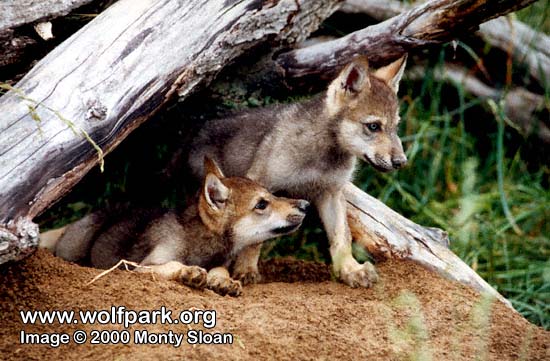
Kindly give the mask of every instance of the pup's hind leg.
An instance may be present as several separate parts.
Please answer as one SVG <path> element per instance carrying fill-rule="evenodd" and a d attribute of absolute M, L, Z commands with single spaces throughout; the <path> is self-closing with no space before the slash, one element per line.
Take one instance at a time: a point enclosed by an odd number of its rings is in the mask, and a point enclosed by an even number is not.
<path fill-rule="evenodd" d="M 193 288 L 201 289 L 205 287 L 207 283 L 207 271 L 203 268 L 196 266 L 188 266 L 176 261 L 171 261 L 164 264 L 158 265 L 145 265 L 146 267 L 137 268 L 136 271 L 144 273 L 153 273 L 165 279 L 174 280 Z"/>
<path fill-rule="evenodd" d="M 228 270 L 224 267 L 217 267 L 212 269 L 208 272 L 207 279 L 207 288 L 212 290 L 217 293 L 223 296 L 227 294 L 231 296 L 239 296 L 242 292 L 242 286 L 240 281 L 234 280 L 230 277 Z"/>

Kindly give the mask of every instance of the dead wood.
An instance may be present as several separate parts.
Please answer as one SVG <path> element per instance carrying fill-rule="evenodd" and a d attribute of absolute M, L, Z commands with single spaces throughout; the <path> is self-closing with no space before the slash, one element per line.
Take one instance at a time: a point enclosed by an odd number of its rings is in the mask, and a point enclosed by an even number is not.
<path fill-rule="evenodd" d="M 516 61 L 527 65 L 530 75 L 543 85 L 550 84 L 550 37 L 545 34 L 538 32 L 521 21 L 504 17 L 500 17 L 481 24 L 477 33 L 485 42 L 507 53 L 511 53 Z M 377 20 L 385 20 L 411 9 L 411 5 L 397 0 L 347 0 L 339 10 L 348 13 L 363 13 Z"/>
<path fill-rule="evenodd" d="M 479 24 L 520 9 L 534 2 L 536 0 L 481 0 L 432 0 L 420 5 L 380 23 L 355 32 L 338 39 L 280 54 L 275 60 L 277 65 L 284 76 L 289 79 L 295 79 L 314 76 L 314 77 L 331 78 L 335 72 L 357 54 L 367 54 L 370 62 L 375 66 L 383 65 L 400 57 L 404 54 L 413 50 L 431 45 L 440 44 L 454 39 L 464 32 L 477 30 Z"/>
<path fill-rule="evenodd" d="M 101 156 L 114 148 L 134 129 L 150 117 L 177 93 L 183 98 L 208 83 L 223 67 L 247 50 L 263 42 L 290 43 L 303 40 L 327 17 L 335 10 L 338 0 L 325 0 L 301 3 L 293 0 L 236 2 L 197 0 L 181 1 L 177 0 L 145 1 L 119 0 L 40 61 L 11 91 L 0 98 L 0 209 L 0 263 L 19 257 L 24 237 L 16 231 L 65 194 L 94 166 L 102 161 Z M 38 234 L 29 234 L 29 242 L 35 246 Z"/>
<path fill-rule="evenodd" d="M 345 187 L 344 192 L 348 205 L 348 220 L 354 241 L 360 244 L 378 259 L 393 259 L 408 260 L 419 264 L 448 278 L 469 286 L 482 293 L 486 293 L 500 300 L 511 308 L 511 303 L 500 294 L 448 248 L 449 240 L 446 232 L 436 228 L 423 227 L 407 219 L 374 198 L 350 183 Z"/>

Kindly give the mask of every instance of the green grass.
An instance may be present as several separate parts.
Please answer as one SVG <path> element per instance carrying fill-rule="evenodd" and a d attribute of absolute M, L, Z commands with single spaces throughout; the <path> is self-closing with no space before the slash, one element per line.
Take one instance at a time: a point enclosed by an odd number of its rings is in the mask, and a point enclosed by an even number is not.
<path fill-rule="evenodd" d="M 519 20 L 525 22 L 535 29 L 550 35 L 550 16 L 547 15 L 550 13 L 550 2 L 546 0 L 539 0 L 527 8 L 523 9 L 516 13 Z"/>
<path fill-rule="evenodd" d="M 403 103 L 402 116 L 406 121 L 401 132 L 410 162 L 409 167 L 396 173 L 381 175 L 365 167 L 360 173 L 358 182 L 365 190 L 383 200 L 386 204 L 420 224 L 441 227 L 449 233 L 452 250 L 511 301 L 516 309 L 534 323 L 550 330 L 550 175 L 548 146 L 537 141 L 535 137 L 523 138 L 505 124 L 502 108 L 492 109 L 490 105 L 467 95 L 459 85 L 451 88 L 437 81 L 428 72 L 420 88 L 409 86 L 402 91 L 408 101 Z M 518 18 L 540 31 L 550 33 L 550 2 L 540 1 L 518 13 Z M 545 97 L 549 98 L 550 90 L 545 88 Z"/>
<path fill-rule="evenodd" d="M 515 308 L 534 323 L 550 330 L 550 193 L 548 189 L 550 170 L 547 163 L 530 167 L 525 159 L 531 156 L 532 150 L 523 151 L 531 146 L 532 139 L 523 138 L 490 111 L 490 106 L 482 101 L 465 95 L 460 87 L 453 88 L 437 81 L 428 73 L 419 89 L 412 84 L 404 85 L 405 102 L 402 107 L 403 128 L 401 132 L 409 161 L 408 167 L 397 172 L 382 174 L 367 166 L 362 166 L 355 182 L 370 194 L 375 196 L 400 213 L 423 225 L 442 228 L 449 233 L 452 250 L 491 284 L 512 301 Z M 320 255 L 317 246 L 320 230 L 314 227 L 303 232 L 295 239 L 286 239 L 272 250 L 272 255 L 284 254 L 290 250 L 304 258 L 326 260 L 328 255 Z M 450 107 L 446 99 L 458 99 L 456 106 Z"/>
<path fill-rule="evenodd" d="M 378 173 L 364 164 L 356 177 L 356 184 L 403 215 L 422 225 L 439 227 L 447 231 L 451 240 L 451 249 L 500 292 L 512 301 L 515 308 L 534 323 L 550 330 L 550 174 L 548 145 L 542 143 L 533 136 L 525 138 L 508 126 L 500 104 L 469 96 L 460 85 L 449 85 L 435 79 L 433 72 L 453 50 L 443 47 L 433 68 L 428 71 L 421 83 L 405 83 L 401 85 L 402 105 L 402 128 L 400 134 L 407 152 L 409 164 L 405 169 L 387 174 Z M 304 258 L 327 261 L 328 254 L 319 252 L 320 228 L 310 226 L 293 239 L 289 238 L 267 249 L 273 257 L 290 252 Z"/>
<path fill-rule="evenodd" d="M 550 329 L 550 194 L 548 187 L 550 170 L 546 164 L 531 172 L 521 154 L 523 145 L 515 143 L 512 151 L 506 148 L 509 140 L 529 142 L 516 136 L 490 113 L 484 113 L 483 130 L 475 129 L 480 124 L 464 118 L 466 109 L 480 106 L 479 100 L 463 96 L 459 88 L 456 93 L 461 100 L 456 108 L 448 108 L 442 98 L 442 84 L 432 79 L 428 74 L 423 85 L 421 94 L 403 106 L 405 123 L 402 138 L 405 142 L 410 163 L 406 169 L 390 174 L 379 174 L 366 167 L 360 172 L 358 182 L 369 193 L 376 196 L 398 212 L 407 216 L 419 224 L 443 228 L 449 233 L 452 250 L 509 299 L 520 312 L 534 323 Z M 474 134 L 481 131 L 487 134 L 481 139 Z M 467 127 L 474 127 L 473 132 L 466 131 Z"/>

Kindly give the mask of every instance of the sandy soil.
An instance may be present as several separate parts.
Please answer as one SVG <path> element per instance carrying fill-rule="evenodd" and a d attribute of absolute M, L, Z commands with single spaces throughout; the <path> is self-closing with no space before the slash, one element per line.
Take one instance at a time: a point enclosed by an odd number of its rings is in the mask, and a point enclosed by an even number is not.
<path fill-rule="evenodd" d="M 372 289 L 352 289 L 331 280 L 328 268 L 324 265 L 287 260 L 268 261 L 262 268 L 267 283 L 247 287 L 240 298 L 222 297 L 211 292 L 193 290 L 174 282 L 154 280 L 148 275 L 116 270 L 90 285 L 85 285 L 100 271 L 70 264 L 52 256 L 45 251 L 39 251 L 22 263 L 0 266 L 0 360 L 42 360 L 46 359 L 71 360 L 103 359 L 108 360 L 202 360 L 206 359 L 237 360 L 275 359 L 280 360 L 308 360 L 327 359 L 350 360 L 550 360 L 550 332 L 540 329 L 499 303 L 486 302 L 471 290 L 443 279 L 415 265 L 407 263 L 386 263 L 378 265 L 381 282 Z M 178 315 L 181 310 L 207 309 L 216 310 L 217 325 L 207 330 L 203 324 L 173 324 L 133 325 L 127 329 L 132 338 L 135 330 L 162 333 L 171 332 L 186 335 L 190 330 L 233 334 L 233 345 L 191 345 L 184 341 L 178 348 L 171 345 L 136 345 L 131 338 L 130 344 L 105 345 L 85 343 L 79 346 L 73 342 L 55 348 L 45 345 L 23 345 L 19 341 L 21 329 L 28 333 L 67 333 L 72 336 L 74 331 L 83 329 L 90 337 L 92 330 L 124 330 L 122 325 L 46 324 L 22 325 L 19 310 L 110 310 L 111 306 L 122 306 L 132 310 L 154 310 L 164 306 Z"/>

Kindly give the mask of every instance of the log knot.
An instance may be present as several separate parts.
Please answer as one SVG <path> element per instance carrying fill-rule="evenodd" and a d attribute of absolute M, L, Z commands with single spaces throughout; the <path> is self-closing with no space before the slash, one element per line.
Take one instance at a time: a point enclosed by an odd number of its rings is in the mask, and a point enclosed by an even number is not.
<path fill-rule="evenodd" d="M 101 103 L 101 101 L 97 99 L 91 99 L 87 101 L 86 105 L 87 109 L 86 114 L 86 120 L 91 121 L 91 120 L 100 121 L 105 119 L 107 115 L 107 107 Z"/>
<path fill-rule="evenodd" d="M 31 254 L 37 248 L 39 239 L 39 227 L 29 219 L 25 218 L 20 218 L 16 221 L 10 221 L 7 226 L 3 227 L 0 226 L 0 264 L 10 261 L 15 261 L 20 260 Z"/>

